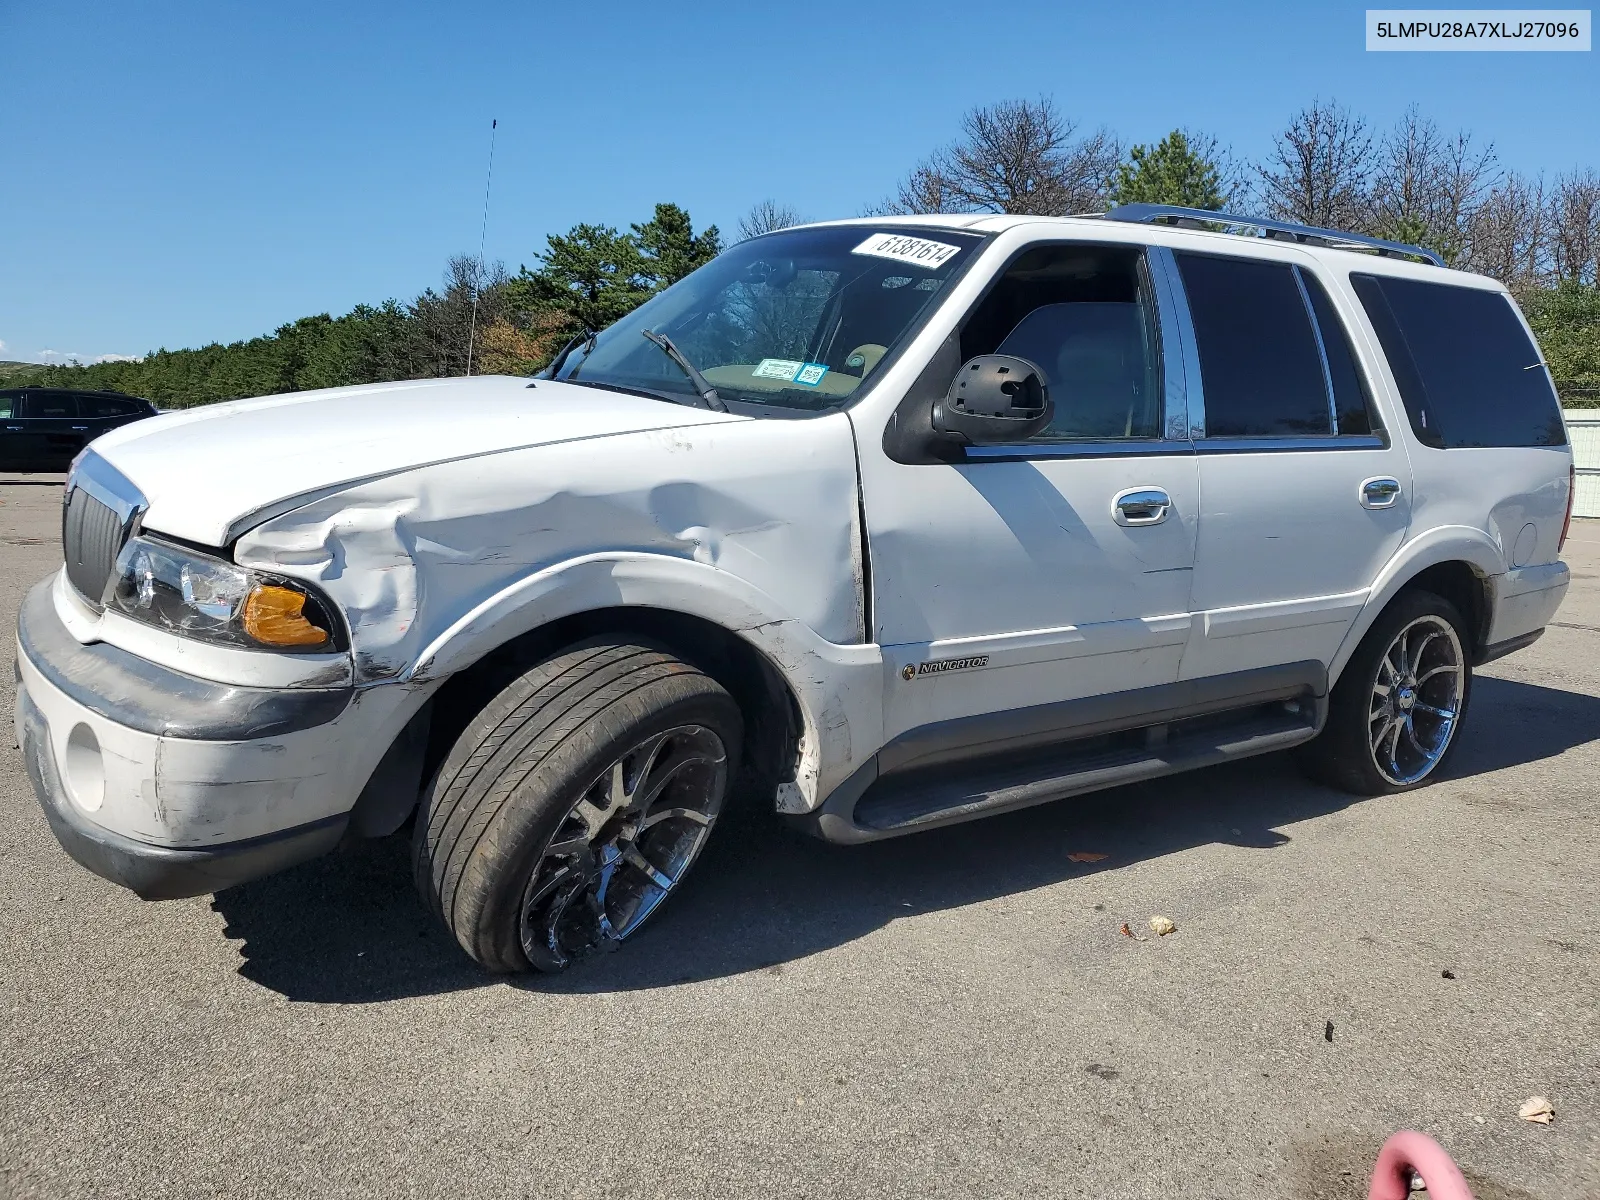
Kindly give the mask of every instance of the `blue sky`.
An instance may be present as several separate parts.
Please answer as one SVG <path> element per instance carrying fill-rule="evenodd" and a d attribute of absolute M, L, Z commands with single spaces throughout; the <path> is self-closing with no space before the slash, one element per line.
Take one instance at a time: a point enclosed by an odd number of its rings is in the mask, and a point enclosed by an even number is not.
<path fill-rule="evenodd" d="M 1086 126 L 1105 124 L 1128 141 L 1152 141 L 1179 124 L 1212 132 L 1246 157 L 1262 154 L 1289 114 L 1316 96 L 1335 97 L 1384 127 L 1414 101 L 1448 128 L 1464 127 L 1496 145 L 1505 164 L 1531 173 L 1600 164 L 1600 65 L 1592 53 L 1366 53 L 1361 5 L 1201 4 L 944 3 L 940 0 L 676 5 L 618 0 L 583 5 L 458 3 L 80 3 L 73 0 L 0 0 L 0 43 L 7 65 L 0 134 L 9 180 L 0 193 L 0 359 L 127 354 L 250 337 L 298 316 L 411 295 L 438 281 L 446 257 L 477 246 L 490 119 L 500 119 L 487 252 L 516 269 L 554 232 L 584 220 L 626 226 L 665 199 L 729 230 L 753 202 L 772 196 L 815 218 L 849 215 L 884 195 L 912 162 L 950 136 L 971 105 L 1045 93 Z"/>

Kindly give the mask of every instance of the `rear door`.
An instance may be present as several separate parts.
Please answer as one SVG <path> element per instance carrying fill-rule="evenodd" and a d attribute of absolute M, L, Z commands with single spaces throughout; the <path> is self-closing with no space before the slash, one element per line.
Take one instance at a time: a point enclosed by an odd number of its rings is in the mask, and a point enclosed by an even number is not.
<path fill-rule="evenodd" d="M 1194 623 L 1181 677 L 1192 678 L 1307 660 L 1331 662 L 1377 575 L 1405 538 L 1412 503 L 1410 464 L 1399 438 L 1385 433 L 1371 399 L 1377 388 L 1354 351 L 1343 306 L 1312 255 L 1249 258 L 1178 251 L 1174 255 L 1188 311 L 1188 330 L 1203 395 L 1190 388 L 1190 408 L 1203 407 L 1203 426 L 1196 431 L 1200 508 L 1193 589 Z"/>
<path fill-rule="evenodd" d="M 119 426 L 149 415 L 140 402 L 135 399 L 97 394 L 80 394 L 78 398 L 80 419 L 78 424 L 84 426 L 82 435 L 86 443 Z"/>
<path fill-rule="evenodd" d="M 29 469 L 43 471 L 65 471 L 84 445 L 87 427 L 80 418 L 77 397 L 71 394 L 45 391 L 28 391 L 22 401 L 22 416 L 37 464 Z"/>

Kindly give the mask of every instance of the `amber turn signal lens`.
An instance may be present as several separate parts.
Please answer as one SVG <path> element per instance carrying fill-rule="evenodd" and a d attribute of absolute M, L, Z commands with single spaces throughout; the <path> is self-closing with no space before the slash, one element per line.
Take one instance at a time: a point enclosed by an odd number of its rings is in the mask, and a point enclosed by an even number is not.
<path fill-rule="evenodd" d="M 258 585 L 249 594 L 243 606 L 242 623 L 247 635 L 266 645 L 303 647 L 322 645 L 330 640 L 329 632 L 313 624 L 301 614 L 307 597 L 292 589 L 268 585 Z"/>

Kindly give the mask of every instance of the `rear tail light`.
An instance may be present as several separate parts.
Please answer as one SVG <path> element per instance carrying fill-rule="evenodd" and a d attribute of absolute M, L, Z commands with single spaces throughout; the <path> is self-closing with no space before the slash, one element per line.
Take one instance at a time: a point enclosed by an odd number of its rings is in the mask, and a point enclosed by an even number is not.
<path fill-rule="evenodd" d="M 1563 526 L 1558 544 L 1558 556 L 1562 551 L 1570 529 L 1575 496 L 1575 464 L 1569 464 L 1569 489 Z"/>

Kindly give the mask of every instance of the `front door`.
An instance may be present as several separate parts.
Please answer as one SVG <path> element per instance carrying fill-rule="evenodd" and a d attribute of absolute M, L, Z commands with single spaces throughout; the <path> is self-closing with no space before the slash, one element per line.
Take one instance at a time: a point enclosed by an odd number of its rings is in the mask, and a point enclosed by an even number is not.
<path fill-rule="evenodd" d="M 36 445 L 36 439 L 30 423 L 22 417 L 21 408 L 25 393 L 9 392 L 0 395 L 0 470 L 25 471 L 38 469 L 34 464 L 41 457 L 41 448 Z"/>
<path fill-rule="evenodd" d="M 1186 640 L 1197 511 L 1197 465 L 1183 419 L 1181 383 L 1167 404 L 1157 291 L 1139 249 L 1053 242 L 1024 250 L 964 321 L 957 361 L 992 352 L 1019 355 L 1043 370 L 1057 411 L 1049 429 L 1025 443 L 968 448 L 961 462 L 913 464 L 863 452 L 862 471 L 876 630 L 886 664 L 885 738 L 941 725 L 976 748 L 1007 740 L 983 716 L 1009 722 L 1017 709 L 1174 682 Z M 1047 733 L 1049 710 L 1036 710 L 1031 716 Z"/>
<path fill-rule="evenodd" d="M 1364 604 L 1371 584 L 1402 542 L 1410 519 L 1410 465 L 1399 439 L 1385 435 L 1371 399 L 1374 388 L 1355 353 L 1333 289 L 1309 254 L 1302 262 L 1178 252 L 1174 255 L 1197 351 L 1203 397 L 1191 387 L 1190 404 L 1203 412 L 1203 437 L 1195 436 L 1202 503 L 1194 573 L 1193 604 L 1197 618 L 1181 675 L 1194 678 L 1299 661 L 1330 662 Z"/>

